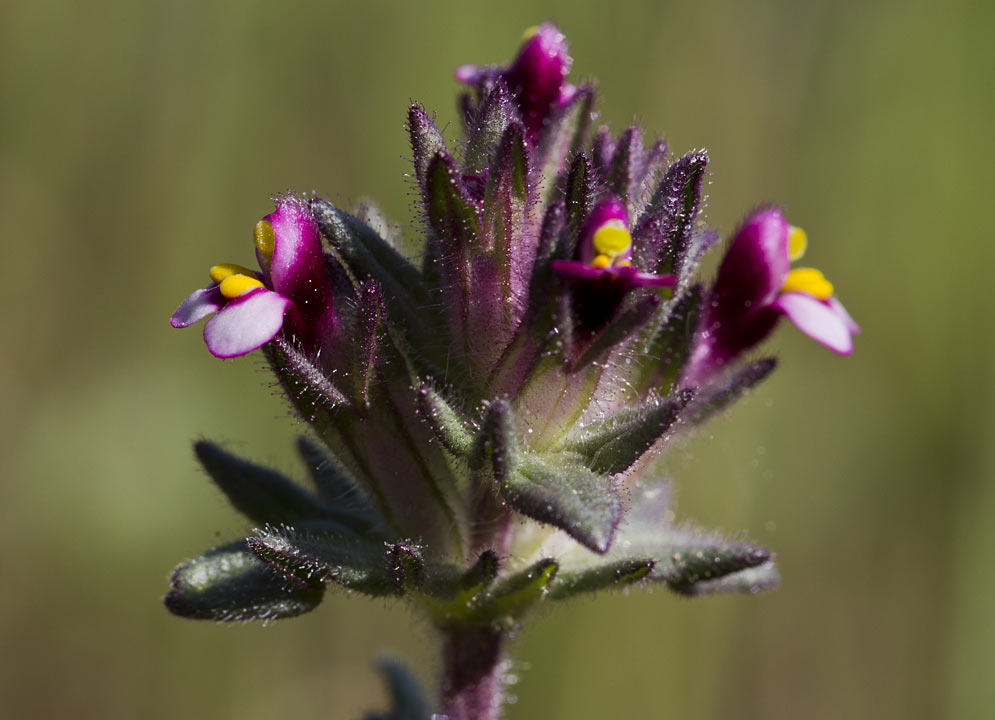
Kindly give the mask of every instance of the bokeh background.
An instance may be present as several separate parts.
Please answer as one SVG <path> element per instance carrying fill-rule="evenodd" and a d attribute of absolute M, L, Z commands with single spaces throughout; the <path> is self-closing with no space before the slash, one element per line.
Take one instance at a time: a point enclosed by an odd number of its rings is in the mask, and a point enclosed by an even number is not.
<path fill-rule="evenodd" d="M 346 207 L 372 195 L 395 222 L 414 233 L 403 118 L 410 98 L 421 100 L 455 131 L 453 67 L 464 62 L 506 62 L 525 27 L 551 17 L 568 33 L 577 78 L 599 77 L 601 120 L 619 129 L 636 118 L 680 152 L 707 146 L 712 157 L 707 220 L 726 235 L 756 202 L 780 202 L 810 234 L 810 261 L 825 271 L 864 330 L 851 359 L 836 358 L 786 325 L 768 345 L 782 356 L 782 369 L 745 402 L 672 454 L 661 470 L 673 477 L 679 517 L 750 534 L 778 551 L 784 586 L 765 596 L 680 600 L 661 590 L 578 601 L 537 618 L 515 647 L 518 681 L 508 718 L 971 718 L 988 716 L 995 705 L 995 533 L 992 232 L 995 4 L 970 0 L 588 2 L 290 2 L 5 0 L 0 6 L 0 239 L 3 249 L 0 451 L 0 716 L 12 718 L 355 718 L 384 699 L 370 658 L 388 649 L 408 658 L 426 681 L 433 675 L 432 636 L 401 606 L 333 593 L 313 615 L 263 628 L 186 622 L 170 617 L 159 603 L 174 563 L 247 530 L 194 464 L 189 442 L 201 436 L 227 441 L 256 459 L 299 474 L 291 450 L 297 427 L 255 358 L 223 363 L 208 356 L 197 331 L 172 332 L 166 318 L 214 262 L 248 259 L 250 230 L 278 190 L 318 190 Z"/>

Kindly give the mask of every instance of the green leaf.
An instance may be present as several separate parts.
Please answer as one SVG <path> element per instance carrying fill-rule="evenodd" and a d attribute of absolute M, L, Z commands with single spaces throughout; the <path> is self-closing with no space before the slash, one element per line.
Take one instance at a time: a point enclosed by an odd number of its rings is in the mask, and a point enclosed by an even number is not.
<path fill-rule="evenodd" d="M 168 610 L 174 614 L 185 618 L 224 621 L 270 620 L 303 614 L 315 608 L 323 599 L 324 587 L 287 583 L 285 578 L 271 570 L 249 551 L 244 539 L 234 543 L 213 549 L 178 566 L 171 577 L 171 588 L 163 600 Z"/>
<path fill-rule="evenodd" d="M 502 497 L 517 511 L 540 522 L 550 524 L 563 530 L 593 552 L 604 553 L 609 547 L 622 514 L 622 502 L 611 479 L 592 471 L 579 462 L 579 458 L 562 452 L 556 467 L 535 456 L 522 454 L 503 474 L 497 476 Z"/>
<path fill-rule="evenodd" d="M 701 595 L 724 591 L 753 591 L 761 589 L 761 585 L 767 587 L 765 578 L 773 572 L 773 565 L 770 561 L 770 554 L 766 549 L 749 544 L 728 543 L 711 545 L 706 543 L 671 547 L 669 554 L 656 556 L 656 565 L 651 575 L 652 579 L 665 581 L 672 590 L 687 595 Z M 740 578 L 740 572 L 749 570 L 755 572 Z M 757 569 L 765 566 L 770 569 L 758 573 Z"/>
<path fill-rule="evenodd" d="M 485 620 L 507 618 L 518 619 L 545 596 L 559 566 L 555 560 L 543 559 L 524 569 L 507 577 L 493 588 L 484 599 L 480 600 L 472 616 Z"/>
<path fill-rule="evenodd" d="M 465 457 L 471 454 L 475 441 L 473 428 L 446 400 L 442 395 L 425 382 L 417 387 L 416 391 L 420 416 L 424 419 L 439 440 L 449 452 L 458 457 Z"/>
<path fill-rule="evenodd" d="M 598 473 L 615 474 L 626 470 L 670 432 L 680 418 L 682 412 L 695 395 L 692 391 L 683 390 L 668 398 L 653 404 L 648 404 L 634 410 L 623 411 L 609 418 L 579 437 L 567 439 L 563 444 L 564 448 L 581 454 L 591 469 Z"/>
<path fill-rule="evenodd" d="M 387 713 L 375 713 L 367 715 L 365 720 L 429 720 L 431 715 L 425 695 L 420 683 L 411 671 L 399 660 L 385 656 L 377 661 L 377 665 L 384 677 L 391 700 L 391 710 Z"/>
<path fill-rule="evenodd" d="M 310 472 L 319 496 L 325 503 L 327 516 L 361 536 L 387 537 L 386 521 L 366 492 L 349 473 L 327 449 L 302 435 L 298 440 L 298 450 Z"/>
<path fill-rule="evenodd" d="M 495 552 L 487 550 L 481 553 L 474 565 L 461 576 L 459 582 L 460 589 L 467 593 L 474 595 L 490 585 L 496 579 L 500 566 L 500 560 Z"/>
<path fill-rule="evenodd" d="M 477 437 L 473 456 L 471 460 L 472 465 L 478 467 L 488 460 L 492 463 L 495 477 L 499 479 L 506 476 L 518 458 L 518 437 L 516 424 L 508 401 L 500 398 L 491 401 L 484 412 L 481 430 Z"/>
<path fill-rule="evenodd" d="M 257 524 L 294 524 L 333 516 L 326 504 L 276 471 L 241 459 L 208 441 L 197 441 L 194 446 L 196 456 L 217 486 L 223 491 L 235 509 Z"/>
<path fill-rule="evenodd" d="M 403 582 L 392 564 L 389 546 L 358 540 L 354 537 L 320 529 L 298 530 L 287 527 L 278 528 L 268 527 L 259 531 L 259 536 L 247 539 L 248 547 L 255 555 L 289 581 L 304 585 L 333 582 L 353 590 L 374 596 L 395 595 Z"/>
<path fill-rule="evenodd" d="M 694 285 L 687 290 L 671 307 L 665 322 L 655 330 L 642 351 L 646 358 L 643 364 L 646 370 L 641 379 L 634 379 L 634 384 L 642 390 L 655 389 L 662 394 L 667 394 L 680 377 L 689 355 L 692 338 L 697 327 L 702 296 L 702 289 L 700 285 Z"/>
<path fill-rule="evenodd" d="M 581 594 L 621 588 L 638 582 L 647 578 L 656 566 L 652 559 L 624 559 L 569 572 L 560 572 L 551 586 L 549 595 L 550 599 L 561 600 L 574 597 Z"/>
<path fill-rule="evenodd" d="M 667 511 L 667 497 L 661 488 L 643 490 L 643 497 L 635 498 L 632 507 L 619 531 L 609 558 L 621 560 L 653 560 L 653 570 L 645 577 L 648 581 L 665 583 L 671 590 L 689 596 L 728 592 L 757 592 L 775 587 L 778 581 L 778 575 L 768 550 L 746 540 L 731 540 L 718 533 L 689 526 L 673 526 Z M 582 569 L 588 567 L 589 559 L 574 552 Z M 573 572 L 572 557 L 563 558 L 564 567 Z"/>
<path fill-rule="evenodd" d="M 776 368 L 777 362 L 776 358 L 771 357 L 752 362 L 736 368 L 722 375 L 719 379 L 705 387 L 700 389 L 698 397 L 689 409 L 688 422 L 698 425 L 730 405 L 763 380 Z"/>

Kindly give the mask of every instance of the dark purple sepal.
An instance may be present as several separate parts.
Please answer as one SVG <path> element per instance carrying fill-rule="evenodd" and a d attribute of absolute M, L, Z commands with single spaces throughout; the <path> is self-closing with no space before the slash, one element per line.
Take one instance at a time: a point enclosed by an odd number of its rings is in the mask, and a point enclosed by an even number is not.
<path fill-rule="evenodd" d="M 411 105 L 408 112 L 407 126 L 412 152 L 412 160 L 416 178 L 420 187 L 424 193 L 428 165 L 433 157 L 440 152 L 445 152 L 445 143 L 434 122 L 434 118 L 429 117 L 422 105 L 416 103 Z"/>
<path fill-rule="evenodd" d="M 642 177 L 645 163 L 641 130 L 636 124 L 626 129 L 620 136 L 615 146 L 611 162 L 607 169 L 607 178 L 608 186 L 611 190 L 629 210 L 638 193 L 639 184 Z"/>
<path fill-rule="evenodd" d="M 371 389 L 377 383 L 377 367 L 382 355 L 380 345 L 386 333 L 386 305 L 380 288 L 375 282 L 366 282 L 361 285 L 357 292 L 356 331 L 350 343 L 353 351 L 353 365 L 352 369 L 353 391 L 357 406 L 364 407 L 369 406 Z"/>
<path fill-rule="evenodd" d="M 535 150 L 534 166 L 540 172 L 536 181 L 538 204 L 540 212 L 558 191 L 563 175 L 568 169 L 568 165 L 581 151 L 591 119 L 594 103 L 594 89 L 586 86 L 578 88 L 571 99 L 563 105 L 554 109 Z"/>
<path fill-rule="evenodd" d="M 566 209 L 566 229 L 564 236 L 568 242 L 560 246 L 557 256 L 564 259 L 574 257 L 582 226 L 594 207 L 597 190 L 597 179 L 588 156 L 582 153 L 573 160 L 566 178 L 564 197 Z"/>
<path fill-rule="evenodd" d="M 427 168 L 425 208 L 431 227 L 441 243 L 442 261 L 447 264 L 447 258 L 454 250 L 466 251 L 479 245 L 479 207 L 465 187 L 461 174 L 457 170 L 453 161 L 447 154 L 440 152 L 431 159 Z"/>
<path fill-rule="evenodd" d="M 701 187 L 708 160 L 707 153 L 695 151 L 680 158 L 668 170 L 635 225 L 633 232 L 633 259 L 636 264 L 653 272 L 680 272 L 691 239 L 701 200 Z"/>
<path fill-rule="evenodd" d="M 493 164 L 495 151 L 510 124 L 520 122 L 520 117 L 512 96 L 504 82 L 499 80 L 488 91 L 476 109 L 467 129 L 467 139 L 463 159 L 463 173 L 471 175 L 481 175 Z"/>

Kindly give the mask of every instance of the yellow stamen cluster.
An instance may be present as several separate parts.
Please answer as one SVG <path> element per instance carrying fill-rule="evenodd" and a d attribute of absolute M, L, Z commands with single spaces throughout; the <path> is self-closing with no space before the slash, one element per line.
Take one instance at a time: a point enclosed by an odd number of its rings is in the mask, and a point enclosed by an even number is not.
<path fill-rule="evenodd" d="M 828 299 L 833 293 L 833 286 L 824 276 L 822 272 L 813 268 L 797 268 L 789 271 L 780 292 L 802 292 L 813 296 L 821 300 Z M 794 261 L 800 259 L 804 254 L 807 247 L 807 234 L 800 228 L 791 226 L 789 231 L 788 246 L 789 260 Z"/>
<path fill-rule="evenodd" d="M 593 247 L 596 254 L 591 263 L 594 268 L 604 268 L 613 265 L 627 265 L 631 264 L 627 259 L 616 260 L 619 256 L 628 251 L 631 245 L 631 235 L 621 220 L 609 220 L 600 227 L 594 234 L 592 240 Z"/>
<path fill-rule="evenodd" d="M 231 263 L 226 263 L 211 267 L 209 272 L 211 279 L 219 285 L 219 289 L 224 298 L 234 299 L 258 287 L 264 287 L 263 283 L 255 277 L 253 272 L 243 266 Z"/>
<path fill-rule="evenodd" d="M 789 260 L 794 261 L 799 260 L 804 254 L 807 247 L 807 233 L 802 229 L 791 225 L 789 233 Z"/>
<path fill-rule="evenodd" d="M 812 295 L 821 300 L 828 299 L 833 293 L 833 286 L 824 276 L 822 272 L 813 268 L 798 268 L 790 271 L 780 292 L 803 292 Z"/>
<path fill-rule="evenodd" d="M 275 245 L 275 237 L 274 230 L 271 223 L 263 218 L 256 225 L 254 231 L 255 246 L 263 261 L 268 264 L 271 261 Z"/>

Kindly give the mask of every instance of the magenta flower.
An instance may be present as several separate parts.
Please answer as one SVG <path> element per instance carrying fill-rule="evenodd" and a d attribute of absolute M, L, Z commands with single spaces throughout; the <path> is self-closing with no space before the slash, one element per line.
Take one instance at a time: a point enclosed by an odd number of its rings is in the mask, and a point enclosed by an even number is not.
<path fill-rule="evenodd" d="M 578 243 L 579 260 L 557 260 L 552 263 L 553 270 L 561 275 L 591 280 L 607 280 L 623 286 L 626 292 L 637 287 L 673 287 L 677 279 L 672 275 L 657 275 L 641 272 L 632 265 L 632 239 L 629 231 L 626 207 L 612 194 L 597 204 L 584 223 L 579 234 Z"/>
<path fill-rule="evenodd" d="M 781 317 L 786 316 L 802 332 L 833 351 L 845 355 L 853 351 L 852 335 L 859 333 L 859 328 L 833 294 L 833 287 L 818 270 L 811 268 L 790 269 L 790 262 L 803 256 L 807 243 L 805 232 L 789 225 L 776 208 L 755 211 L 738 231 L 719 268 L 716 279 L 706 300 L 690 361 L 683 378 L 686 385 L 701 384 L 728 362 L 764 339 L 774 328 Z"/>
<path fill-rule="evenodd" d="M 632 265 L 632 240 L 629 230 L 626 208 L 616 196 L 610 195 L 596 205 L 582 226 L 578 237 L 577 260 L 554 260 L 551 265 L 554 272 L 572 281 L 576 289 L 575 300 L 585 325 L 594 331 L 609 320 L 626 294 L 639 287 L 672 287 L 677 283 L 674 275 L 658 275 L 642 272 Z"/>
<path fill-rule="evenodd" d="M 575 95 L 577 89 L 566 81 L 572 60 L 569 56 L 564 36 L 554 24 L 547 22 L 525 31 L 523 42 L 515 59 L 506 67 L 466 65 L 460 66 L 455 73 L 456 79 L 466 84 L 484 88 L 498 78 L 503 80 L 516 99 L 529 139 L 534 142 L 545 123 L 552 109 L 566 105 Z"/>
<path fill-rule="evenodd" d="M 247 354 L 272 340 L 282 329 L 286 329 L 304 348 L 312 351 L 318 349 L 318 339 L 326 336 L 334 325 L 335 319 L 318 228 L 305 204 L 292 196 L 278 199 L 276 210 L 258 222 L 254 232 L 257 258 L 262 269 L 258 272 L 236 264 L 222 264 L 210 268 L 211 284 L 190 294 L 172 315 L 170 322 L 173 327 L 182 328 L 216 312 L 204 327 L 204 338 L 210 352 L 218 358 L 230 358 Z"/>

